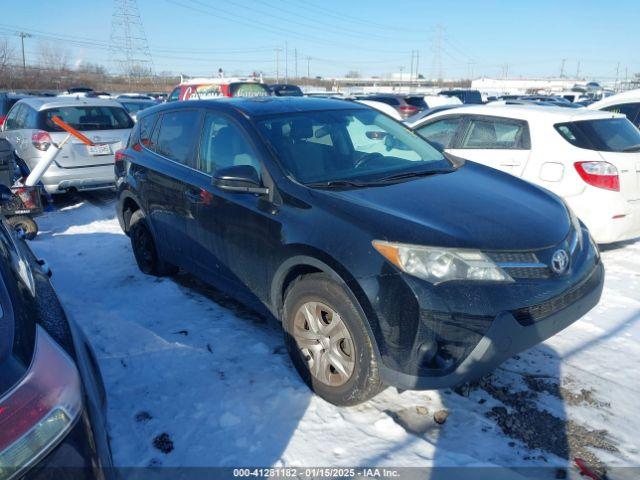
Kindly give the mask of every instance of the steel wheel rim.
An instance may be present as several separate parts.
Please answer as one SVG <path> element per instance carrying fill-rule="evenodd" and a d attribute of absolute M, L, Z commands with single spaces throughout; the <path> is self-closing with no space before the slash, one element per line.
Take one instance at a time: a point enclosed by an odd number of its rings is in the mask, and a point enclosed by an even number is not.
<path fill-rule="evenodd" d="M 320 302 L 305 302 L 298 310 L 295 315 L 293 336 L 302 355 L 306 362 L 310 372 L 314 379 L 326 385 L 334 387 L 344 385 L 352 376 L 355 366 L 355 351 L 353 339 L 346 325 L 338 313 L 330 307 Z"/>

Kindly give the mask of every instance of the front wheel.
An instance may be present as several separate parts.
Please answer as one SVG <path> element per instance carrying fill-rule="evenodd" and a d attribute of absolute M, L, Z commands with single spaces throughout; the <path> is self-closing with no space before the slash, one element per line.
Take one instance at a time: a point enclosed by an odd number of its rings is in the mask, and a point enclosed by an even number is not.
<path fill-rule="evenodd" d="M 307 385 L 317 394 L 326 400 L 337 405 L 354 405 L 370 399 L 384 388 L 379 376 L 376 358 L 373 351 L 372 340 L 365 326 L 366 319 L 362 316 L 352 296 L 345 287 L 323 274 L 311 274 L 298 278 L 288 289 L 285 297 L 283 321 L 286 345 L 295 367 Z"/>

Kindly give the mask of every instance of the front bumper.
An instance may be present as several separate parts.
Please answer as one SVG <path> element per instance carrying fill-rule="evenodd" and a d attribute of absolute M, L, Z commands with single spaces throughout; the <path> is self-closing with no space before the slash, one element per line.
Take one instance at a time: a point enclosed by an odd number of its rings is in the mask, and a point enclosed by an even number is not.
<path fill-rule="evenodd" d="M 422 376 L 409 374 L 392 369 L 383 364 L 380 365 L 380 375 L 387 384 L 403 389 L 435 389 L 449 387 L 476 379 L 491 371 L 513 355 L 532 347 L 557 333 L 572 324 L 588 312 L 598 303 L 602 293 L 604 278 L 604 267 L 600 261 L 585 281 L 586 293 L 574 302 L 543 319 L 526 326 L 522 324 L 522 320 L 518 321 L 512 312 L 505 311 L 497 315 L 491 323 L 489 328 L 466 358 L 452 372 L 434 376 Z"/>

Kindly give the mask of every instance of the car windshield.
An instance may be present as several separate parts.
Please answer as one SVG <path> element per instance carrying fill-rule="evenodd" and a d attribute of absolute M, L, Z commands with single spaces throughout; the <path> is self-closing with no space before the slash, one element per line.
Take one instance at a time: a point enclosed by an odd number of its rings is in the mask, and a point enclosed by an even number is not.
<path fill-rule="evenodd" d="M 613 118 L 609 119 L 602 119 L 563 123 L 555 125 L 556 130 L 570 143 L 580 148 L 608 152 L 627 152 L 640 150 L 640 132 L 627 118 Z"/>
<path fill-rule="evenodd" d="M 63 130 L 52 122 L 52 117 L 57 116 L 75 129 L 83 131 L 98 130 L 104 130 L 127 129 L 133 127 L 133 122 L 126 112 L 123 108 L 103 106 L 75 106 L 71 107 L 66 107 L 52 108 L 41 112 L 40 128 L 53 133 Z"/>
<path fill-rule="evenodd" d="M 260 132 L 276 153 L 283 167 L 302 184 L 327 184 L 335 182 L 347 182 L 370 183 L 388 180 L 392 177 L 405 177 L 453 170 L 452 163 L 444 157 L 442 153 L 426 141 L 399 123 L 373 109 L 306 112 L 295 114 L 281 115 L 260 119 L 257 123 Z"/>

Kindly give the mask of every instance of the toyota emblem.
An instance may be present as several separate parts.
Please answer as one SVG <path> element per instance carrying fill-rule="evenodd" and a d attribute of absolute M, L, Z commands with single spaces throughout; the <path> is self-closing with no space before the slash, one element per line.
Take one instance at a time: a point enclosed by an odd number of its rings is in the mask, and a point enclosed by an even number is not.
<path fill-rule="evenodd" d="M 551 267 L 554 273 L 558 274 L 562 274 L 567 270 L 569 263 L 569 257 L 566 251 L 561 249 L 554 252 L 552 256 L 551 263 Z"/>

